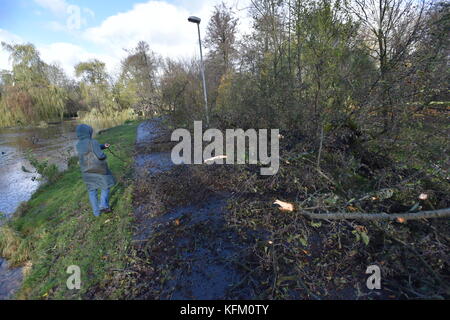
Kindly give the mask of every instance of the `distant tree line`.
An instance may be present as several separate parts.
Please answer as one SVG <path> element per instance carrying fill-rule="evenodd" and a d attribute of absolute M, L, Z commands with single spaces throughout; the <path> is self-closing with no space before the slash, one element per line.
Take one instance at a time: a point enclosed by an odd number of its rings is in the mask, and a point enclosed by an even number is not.
<path fill-rule="evenodd" d="M 158 58 L 151 52 L 147 43 L 139 42 L 136 48 L 128 51 L 128 55 L 122 62 L 119 76 L 116 81 L 107 72 L 105 63 L 95 59 L 78 63 L 75 67 L 75 75 L 78 79 L 72 79 L 67 76 L 62 68 L 56 64 L 48 64 L 44 62 L 33 44 L 12 44 L 2 43 L 2 49 L 9 52 L 12 65 L 12 71 L 2 70 L 0 76 L 0 127 L 33 124 L 41 122 L 58 121 L 66 117 L 73 117 L 79 115 L 92 120 L 113 118 L 122 114 L 140 116 L 150 116 L 156 112 L 159 101 L 159 91 L 156 74 L 158 66 Z"/>
<path fill-rule="evenodd" d="M 285 130 L 298 131 L 317 141 L 332 130 L 344 126 L 356 131 L 364 130 L 372 137 L 395 137 L 403 127 L 413 123 L 418 112 L 425 113 L 443 109 L 448 101 L 449 60 L 449 4 L 445 2 L 431 2 L 411 0 L 252 0 L 248 12 L 252 19 L 253 27 L 251 32 L 238 40 L 238 20 L 233 9 L 223 4 L 216 6 L 209 22 L 204 43 L 208 49 L 205 61 L 209 106 L 214 126 L 264 127 L 277 127 Z M 161 58 L 151 51 L 149 44 L 141 40 L 132 50 L 127 50 L 128 56 L 122 60 L 120 74 L 114 80 L 106 71 L 105 64 L 97 60 L 82 62 L 75 66 L 76 80 L 68 78 L 59 66 L 44 64 L 33 44 L 13 45 L 2 43 L 3 49 L 9 51 L 13 67 L 11 71 L 2 71 L 0 86 L 0 126 L 46 121 L 83 111 L 96 117 L 106 117 L 126 110 L 140 116 L 149 116 L 159 113 L 167 113 L 180 125 L 188 125 L 204 116 L 199 60 L 184 61 Z"/>

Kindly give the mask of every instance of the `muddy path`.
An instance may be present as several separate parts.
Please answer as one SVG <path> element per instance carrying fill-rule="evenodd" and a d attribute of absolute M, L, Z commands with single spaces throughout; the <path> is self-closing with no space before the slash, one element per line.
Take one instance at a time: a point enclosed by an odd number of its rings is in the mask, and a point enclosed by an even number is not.
<path fill-rule="evenodd" d="M 137 130 L 135 162 L 136 185 L 135 204 L 136 228 L 134 239 L 136 251 L 134 271 L 139 273 L 138 284 L 135 288 L 134 298 L 149 299 L 207 299 L 252 298 L 255 294 L 249 289 L 239 290 L 239 294 L 233 293 L 233 289 L 243 282 L 245 277 L 239 263 L 245 253 L 245 247 L 233 230 L 228 228 L 225 220 L 227 200 L 231 196 L 227 192 L 202 181 L 203 177 L 196 170 L 195 165 L 173 165 L 169 155 L 173 145 L 170 141 L 170 133 L 164 129 L 160 120 L 149 120 L 141 124 Z"/>

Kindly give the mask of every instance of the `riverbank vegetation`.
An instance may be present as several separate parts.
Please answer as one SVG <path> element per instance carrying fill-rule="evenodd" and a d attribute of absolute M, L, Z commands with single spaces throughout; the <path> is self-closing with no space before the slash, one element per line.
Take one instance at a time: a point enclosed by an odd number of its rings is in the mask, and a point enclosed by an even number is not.
<path fill-rule="evenodd" d="M 21 288 L 15 296 L 21 299 L 75 299 L 96 293 L 88 291 L 95 286 L 101 288 L 125 265 L 132 234 L 133 209 L 131 205 L 133 186 L 131 179 L 132 158 L 137 122 L 128 123 L 105 131 L 98 137 L 98 141 L 113 143 L 114 152 L 120 159 L 107 152 L 109 165 L 118 180 L 118 184 L 112 188 L 110 202 L 114 209 L 114 213 L 95 218 L 92 213 L 85 186 L 81 179 L 79 165 L 69 158 L 69 169 L 50 182 L 40 187 L 28 202 L 22 204 L 7 223 L 0 227 L 0 256 L 7 258 L 12 266 L 24 265 L 25 278 Z M 78 265 L 83 271 L 81 290 L 68 290 L 66 286 L 67 275 L 66 270 L 69 265 Z M 116 293 L 111 293 L 111 298 L 120 292 L 119 288 Z"/>
<path fill-rule="evenodd" d="M 227 5 L 217 6 L 208 25 L 205 43 L 208 49 L 205 59 L 209 107 L 210 128 L 280 128 L 280 170 L 275 176 L 260 176 L 258 166 L 184 166 L 139 186 L 135 192 L 119 162 L 111 156 L 113 171 L 124 175 L 113 196 L 114 214 L 96 220 L 90 215 L 87 197 L 77 170 L 72 168 L 54 184 L 41 188 L 7 226 L 6 240 L 0 240 L 5 255 L 17 263 L 30 260 L 33 264 L 20 292 L 19 297 L 74 298 L 64 288 L 66 267 L 76 261 L 89 271 L 89 281 L 75 297 L 158 298 L 165 282 L 180 264 L 190 263 L 178 260 L 177 232 L 190 233 L 192 242 L 207 240 L 198 225 L 185 227 L 182 220 L 169 223 L 138 247 L 128 250 L 131 231 L 131 201 L 154 200 L 154 214 L 163 214 L 178 204 L 203 200 L 213 192 L 229 194 L 225 229 L 239 235 L 238 242 L 246 248 L 229 263 L 239 265 L 245 280 L 230 288 L 229 297 L 238 298 L 243 289 L 260 299 L 323 298 L 449 298 L 449 219 L 390 220 L 372 221 L 357 218 L 334 221 L 308 218 L 305 213 L 404 213 L 450 208 L 449 138 L 449 49 L 450 7 L 448 3 L 410 0 L 348 1 L 253 0 L 249 8 L 253 29 L 240 40 L 237 36 L 238 20 Z M 71 103 L 41 114 L 43 119 L 50 114 L 61 116 L 65 110 L 85 110 L 83 117 L 96 119 L 111 112 L 148 116 L 164 113 L 168 128 L 192 127 L 194 120 L 206 120 L 199 62 L 164 59 L 152 53 L 147 43 L 141 41 L 122 62 L 122 71 L 116 81 L 111 81 L 102 62 L 95 60 L 77 64 L 75 73 L 82 79 L 69 90 Z M 10 47 L 19 57 L 12 72 L 3 74 L 1 108 L 19 108 L 27 120 L 28 104 L 13 104 L 17 101 L 39 101 L 29 98 L 16 83 L 38 83 L 20 79 L 21 70 L 42 70 L 32 46 Z M 122 141 L 123 156 L 130 156 L 135 125 L 113 128 L 104 135 Z M 366 267 L 373 264 L 382 267 L 383 291 L 368 291 L 365 287 Z M 16 122 L 12 112 L 3 123 Z M 54 90 L 51 83 L 43 79 L 46 90 Z M 107 286 L 104 282 L 116 272 L 117 276 Z M 288 203 L 284 211 L 273 203 Z M 16 261 L 12 252 L 21 252 Z"/>
<path fill-rule="evenodd" d="M 124 59 L 120 73 L 117 80 L 107 73 L 105 63 L 95 59 L 78 63 L 74 68 L 76 79 L 67 76 L 63 69 L 56 64 L 48 64 L 43 61 L 33 44 L 14 44 L 2 43 L 2 50 L 9 52 L 12 65 L 12 71 L 2 70 L 0 74 L 0 127 L 31 125 L 43 125 L 51 121 L 60 121 L 64 118 L 77 117 L 82 121 L 89 123 L 114 121 L 118 124 L 144 116 L 149 116 L 155 114 L 157 93 L 155 72 L 156 72 L 155 58 L 149 50 L 148 44 L 140 42 L 135 49 L 129 51 L 129 55 Z"/>

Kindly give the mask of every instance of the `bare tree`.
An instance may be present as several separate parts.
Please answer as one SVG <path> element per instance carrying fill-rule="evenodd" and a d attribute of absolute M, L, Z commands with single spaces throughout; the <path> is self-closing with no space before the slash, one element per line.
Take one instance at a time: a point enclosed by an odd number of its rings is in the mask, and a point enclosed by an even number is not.
<path fill-rule="evenodd" d="M 390 123 L 394 114 L 392 109 L 395 103 L 392 94 L 391 90 L 394 79 L 391 72 L 410 54 L 420 37 L 420 31 L 423 25 L 425 13 L 427 5 L 425 0 L 352 0 L 348 2 L 348 8 L 351 14 L 355 16 L 361 25 L 362 44 L 369 50 L 370 54 L 378 63 L 379 77 L 377 82 L 379 85 L 379 102 L 382 112 L 384 124 L 383 133 L 387 131 Z"/>
<path fill-rule="evenodd" d="M 157 80 L 157 70 L 160 64 L 160 59 L 151 51 L 147 42 L 143 41 L 139 41 L 136 47 L 131 50 L 126 50 L 129 54 L 122 62 L 122 72 L 120 80 L 124 81 L 127 85 L 131 85 L 134 89 L 137 100 L 134 105 L 134 109 L 141 114 L 148 114 L 156 111 L 159 103 L 159 96 Z"/>
<path fill-rule="evenodd" d="M 238 19 L 234 15 L 232 9 L 226 6 L 224 2 L 215 7 L 213 15 L 208 23 L 207 36 L 205 40 L 205 44 L 209 49 L 209 58 L 220 62 L 222 69 L 222 73 L 227 72 L 232 65 L 232 61 L 235 56 L 236 52 L 235 44 Z"/>

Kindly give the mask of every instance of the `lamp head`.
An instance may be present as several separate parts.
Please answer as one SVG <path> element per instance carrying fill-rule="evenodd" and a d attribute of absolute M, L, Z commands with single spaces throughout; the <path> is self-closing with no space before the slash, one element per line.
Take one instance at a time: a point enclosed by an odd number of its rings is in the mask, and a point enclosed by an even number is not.
<path fill-rule="evenodd" d="M 194 16 L 190 16 L 188 19 L 189 23 L 190 22 L 199 24 L 201 20 L 199 17 Z"/>

